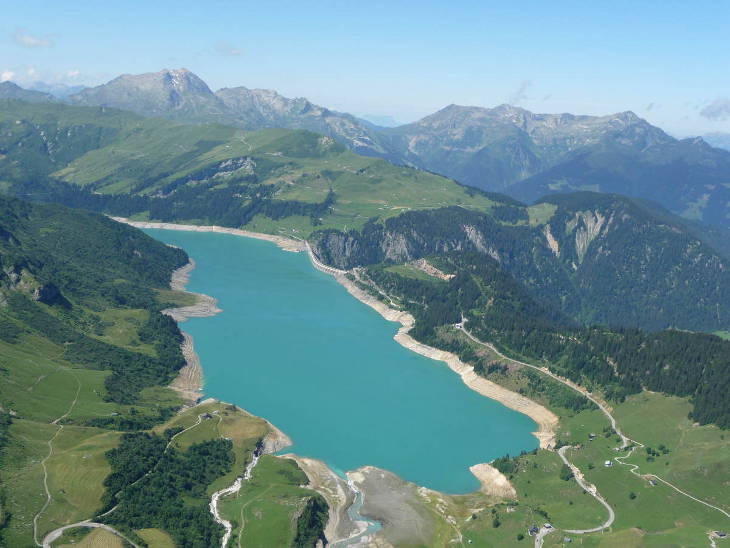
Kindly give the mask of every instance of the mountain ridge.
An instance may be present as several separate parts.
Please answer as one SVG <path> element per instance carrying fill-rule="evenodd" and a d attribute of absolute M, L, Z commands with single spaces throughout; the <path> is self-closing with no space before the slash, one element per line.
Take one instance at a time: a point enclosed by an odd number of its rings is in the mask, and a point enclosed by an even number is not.
<path fill-rule="evenodd" d="M 146 116 L 165 117 L 182 122 L 215 122 L 250 130 L 270 128 L 306 129 L 335 139 L 357 153 L 443 175 L 470 186 L 505 193 L 530 202 L 546 194 L 586 190 L 617 193 L 658 201 L 677 215 L 730 228 L 730 151 L 714 148 L 698 138 L 678 140 L 630 111 L 600 116 L 534 113 L 517 106 L 504 104 L 491 108 L 451 104 L 413 123 L 384 128 L 348 114 L 326 108 L 303 98 L 288 98 L 275 91 L 238 86 L 212 91 L 204 81 L 187 69 L 166 69 L 152 73 L 119 76 L 107 83 L 58 99 L 69 104 L 121 108 Z M 16 97 L 20 90 L 0 90 L 0 96 Z M 38 95 L 30 100 L 47 100 Z"/>

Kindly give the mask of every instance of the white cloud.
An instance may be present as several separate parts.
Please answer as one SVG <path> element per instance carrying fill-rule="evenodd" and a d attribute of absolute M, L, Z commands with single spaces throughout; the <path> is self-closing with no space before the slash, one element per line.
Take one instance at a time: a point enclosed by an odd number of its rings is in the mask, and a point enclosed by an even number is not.
<path fill-rule="evenodd" d="M 215 44 L 215 48 L 216 52 L 222 55 L 231 56 L 239 56 L 243 54 L 243 52 L 241 49 L 234 46 L 228 42 L 222 41 Z"/>
<path fill-rule="evenodd" d="M 719 98 L 708 104 L 700 111 L 700 115 L 712 121 L 724 121 L 730 119 L 730 99 L 726 98 Z"/>
<path fill-rule="evenodd" d="M 79 77 L 81 73 L 80 74 L 80 70 L 76 69 L 72 69 L 74 70 L 70 70 L 65 73 L 65 77 L 69 79 L 74 79 Z"/>
<path fill-rule="evenodd" d="M 38 35 L 34 35 L 22 29 L 16 29 L 13 38 L 17 45 L 28 48 L 38 48 L 51 47 L 53 44 L 53 38 L 49 35 L 40 36 Z"/>
<path fill-rule="evenodd" d="M 26 69 L 26 73 L 28 77 L 28 78 L 35 79 L 37 78 L 39 74 L 37 69 L 35 67 L 31 66 Z"/>
<path fill-rule="evenodd" d="M 524 80 L 520 85 L 518 89 L 513 92 L 509 95 L 507 100 L 508 104 L 514 105 L 518 105 L 523 102 L 527 99 L 527 90 L 532 86 L 532 82 L 529 80 Z"/>
<path fill-rule="evenodd" d="M 3 82 L 12 80 L 15 75 L 15 73 L 11 71 L 7 70 L 3 70 L 5 71 L 0 72 L 0 82 Z"/>

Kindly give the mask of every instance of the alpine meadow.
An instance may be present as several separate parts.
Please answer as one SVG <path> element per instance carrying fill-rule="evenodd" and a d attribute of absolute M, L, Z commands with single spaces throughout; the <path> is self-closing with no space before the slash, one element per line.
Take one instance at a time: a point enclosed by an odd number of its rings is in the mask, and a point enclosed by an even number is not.
<path fill-rule="evenodd" d="M 0 54 L 0 547 L 268 548 L 585 546 L 602 547 L 724 547 L 730 533 L 730 80 L 726 66 L 728 6 L 717 4 L 475 3 L 406 3 L 332 4 L 213 2 L 49 3 L 33 0 L 5 9 Z"/>

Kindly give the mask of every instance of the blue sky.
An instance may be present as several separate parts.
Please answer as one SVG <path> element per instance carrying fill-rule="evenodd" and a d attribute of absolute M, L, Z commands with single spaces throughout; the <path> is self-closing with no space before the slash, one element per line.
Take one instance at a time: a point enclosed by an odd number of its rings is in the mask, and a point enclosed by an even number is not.
<path fill-rule="evenodd" d="M 411 121 L 451 103 L 488 106 L 509 102 L 539 112 L 602 114 L 631 110 L 677 135 L 730 130 L 730 2 L 621 1 L 467 2 L 395 1 L 326 2 L 133 1 L 116 2 L 23 0 L 3 3 L 0 24 L 0 77 L 24 84 L 36 80 L 97 85 L 120 74 L 186 67 L 201 76 L 213 88 L 241 85 L 274 89 L 287 96 L 305 96 L 317 104 L 357 114 L 389 115 L 401 121 Z"/>

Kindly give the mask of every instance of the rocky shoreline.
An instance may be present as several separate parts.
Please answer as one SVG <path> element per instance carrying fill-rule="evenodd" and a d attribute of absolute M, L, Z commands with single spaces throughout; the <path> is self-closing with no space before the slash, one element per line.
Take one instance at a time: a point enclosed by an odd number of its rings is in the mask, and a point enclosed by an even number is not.
<path fill-rule="evenodd" d="M 217 226 L 205 225 L 191 225 L 168 223 L 156 222 L 134 221 L 127 218 L 119 217 L 110 217 L 116 221 L 139 228 L 160 229 L 199 232 L 210 232 L 235 235 L 273 242 L 284 250 L 297 252 L 306 250 L 306 245 L 304 241 L 282 236 L 253 232 L 245 230 Z"/>
<path fill-rule="evenodd" d="M 202 395 L 203 385 L 203 372 L 199 357 L 195 351 L 192 335 L 182 330 L 183 339 L 181 350 L 187 364 L 181 368 L 177 376 L 169 386 L 174 390 L 189 404 L 195 404 Z M 204 294 L 188 292 L 196 297 L 196 304 L 188 306 L 166 309 L 161 312 L 169 316 L 179 323 L 183 322 L 192 317 L 211 317 L 223 311 L 217 307 L 217 299 Z M 170 289 L 177 291 L 186 291 L 186 286 L 189 280 L 189 274 L 195 267 L 195 261 L 190 259 L 188 263 L 173 272 L 171 276 Z"/>
<path fill-rule="evenodd" d="M 401 327 L 393 338 L 401 345 L 413 351 L 429 358 L 445 362 L 452 371 L 456 372 L 469 388 L 488 398 L 496 400 L 509 408 L 529 416 L 537 423 L 539 429 L 532 434 L 538 439 L 541 449 L 554 446 L 559 419 L 554 413 L 538 403 L 478 375 L 471 366 L 461 361 L 455 354 L 425 345 L 412 338 L 408 333 L 416 321 L 411 314 L 392 308 L 362 289 L 346 276 L 338 274 L 334 276 L 340 284 L 344 286 L 352 296 L 376 310 L 386 320 L 401 323 Z"/>
<path fill-rule="evenodd" d="M 314 267 L 329 273 L 354 297 L 376 310 L 386 320 L 400 323 L 401 327 L 394 338 L 399 344 L 426 357 L 445 362 L 469 388 L 533 419 L 538 425 L 538 430 L 534 433 L 542 448 L 553 447 L 559 418 L 546 408 L 523 396 L 477 375 L 472 367 L 462 362 L 455 354 L 422 344 L 408 334 L 416 321 L 411 314 L 391 307 L 362 289 L 342 271 L 321 268 L 305 242 L 283 237 L 221 227 L 131 221 L 123 218 L 113 218 L 118 221 L 140 228 L 222 233 L 270 241 L 287 251 L 308 251 Z M 368 524 L 351 519 L 347 511 L 354 501 L 355 494 L 347 482 L 335 474 L 324 462 L 289 454 L 281 457 L 294 459 L 309 478 L 308 487 L 324 496 L 331 508 L 325 536 L 335 543 L 361 535 Z M 196 401 L 202 394 L 202 369 L 189 334 L 184 333 L 183 351 L 187 364 L 170 386 L 188 400 L 194 396 Z M 504 476 L 488 464 L 477 464 L 469 469 L 480 482 L 483 493 L 510 497 L 514 489 Z M 191 317 L 209 317 L 221 312 L 215 298 L 197 293 L 198 301 L 195 305 L 165 310 L 176 321 L 182 322 Z M 292 444 L 288 436 L 269 423 L 270 433 L 265 441 L 265 453 L 279 451 Z M 184 292 L 190 273 L 196 264 L 192 261 L 173 273 L 170 288 Z M 357 540 L 365 544 L 373 543 L 375 539 L 367 535 Z M 352 478 L 362 479 L 357 474 Z M 355 472 L 371 468 L 366 467 Z"/>
<path fill-rule="evenodd" d="M 361 289 L 343 273 L 333 271 L 329 273 L 357 299 L 373 308 L 387 320 L 401 323 L 401 327 L 394 338 L 400 344 L 413 351 L 430 358 L 444 362 L 459 375 L 468 387 L 486 397 L 496 400 L 509 408 L 529 416 L 538 424 L 538 430 L 533 433 L 538 440 L 541 448 L 554 447 L 556 430 L 558 426 L 558 417 L 545 407 L 519 394 L 477 375 L 472 367 L 462 362 L 455 354 L 419 343 L 408 334 L 416 321 L 409 313 L 394 309 Z M 237 229 L 213 226 L 205 226 L 133 221 L 119 217 L 111 217 L 115 220 L 140 228 L 153 228 L 173 230 L 222 233 L 271 241 L 286 251 L 308 251 L 307 241 Z M 192 267 L 188 266 L 181 268 L 174 280 L 183 288 Z M 202 307 L 201 313 L 205 314 L 214 310 L 220 311 L 213 301 Z M 319 269 L 317 262 L 310 250 L 310 257 L 314 266 Z"/>

